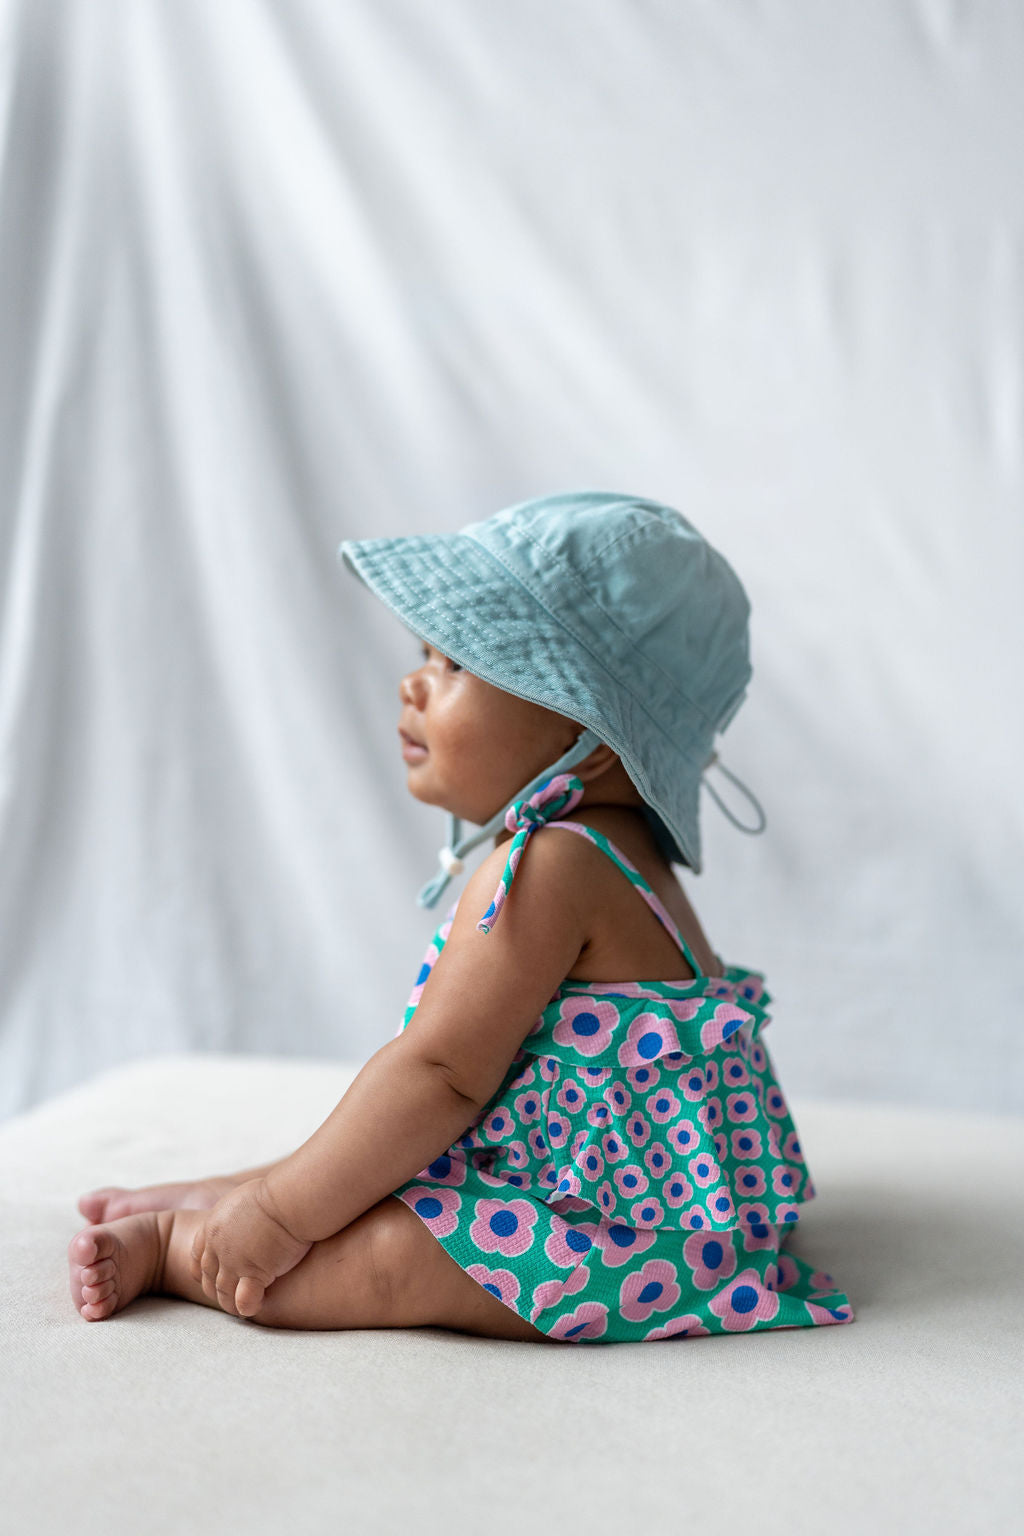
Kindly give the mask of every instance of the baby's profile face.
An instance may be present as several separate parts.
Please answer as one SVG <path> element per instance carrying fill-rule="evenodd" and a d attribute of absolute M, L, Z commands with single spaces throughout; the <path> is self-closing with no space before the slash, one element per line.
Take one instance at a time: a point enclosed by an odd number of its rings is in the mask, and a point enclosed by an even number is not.
<path fill-rule="evenodd" d="M 565 754 L 581 734 L 582 726 L 569 718 L 504 691 L 463 668 L 426 643 L 418 642 L 423 658 L 421 665 L 402 678 L 399 687 L 401 710 L 398 725 L 407 771 L 407 788 L 420 801 L 440 807 L 473 824 L 484 825 L 498 809 L 549 764 Z"/>

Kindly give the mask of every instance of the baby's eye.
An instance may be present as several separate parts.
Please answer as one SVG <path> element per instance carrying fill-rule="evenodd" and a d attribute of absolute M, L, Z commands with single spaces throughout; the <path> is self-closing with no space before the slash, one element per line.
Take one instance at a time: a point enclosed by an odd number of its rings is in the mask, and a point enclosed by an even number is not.
<path fill-rule="evenodd" d="M 421 651 L 424 661 L 430 660 L 430 649 L 425 643 L 421 647 Z M 448 658 L 442 658 L 446 660 L 453 670 L 458 671 L 463 669 L 460 664 Z"/>

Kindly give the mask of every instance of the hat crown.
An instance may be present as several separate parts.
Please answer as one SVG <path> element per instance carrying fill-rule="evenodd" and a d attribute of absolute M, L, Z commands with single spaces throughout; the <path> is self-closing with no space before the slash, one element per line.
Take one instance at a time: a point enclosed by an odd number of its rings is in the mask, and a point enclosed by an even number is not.
<path fill-rule="evenodd" d="M 748 625 L 750 606 L 745 590 L 728 562 L 679 511 L 657 501 L 599 491 L 576 491 L 538 498 L 514 505 L 459 530 L 486 548 L 559 620 L 571 623 L 587 610 L 598 627 L 604 626 L 604 646 L 612 653 L 633 646 L 671 680 L 710 732 L 723 728 L 742 702 L 751 674 Z"/>

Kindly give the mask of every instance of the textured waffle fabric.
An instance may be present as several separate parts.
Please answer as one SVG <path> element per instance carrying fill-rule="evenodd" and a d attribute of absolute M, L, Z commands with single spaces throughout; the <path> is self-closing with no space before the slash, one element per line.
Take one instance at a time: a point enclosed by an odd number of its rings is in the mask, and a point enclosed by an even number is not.
<path fill-rule="evenodd" d="M 784 1251 L 788 1235 L 815 1192 L 800 1140 L 762 1037 L 771 1000 L 761 973 L 730 964 L 720 976 L 704 975 L 666 908 L 633 864 L 602 833 L 561 818 L 582 793 L 580 780 L 561 774 L 509 811 L 509 827 L 516 827 L 498 891 L 478 927 L 494 926 L 530 837 L 546 825 L 586 837 L 611 858 L 675 939 L 695 975 L 677 981 L 563 982 L 518 1050 L 501 1085 L 467 1131 L 428 1167 L 395 1191 L 467 1273 L 539 1330 L 558 1340 L 605 1343 L 849 1322 L 855 1317 L 849 1300 L 828 1274 Z M 414 1024 L 417 1004 L 450 931 L 456 902 L 429 944 L 398 1033 Z"/>

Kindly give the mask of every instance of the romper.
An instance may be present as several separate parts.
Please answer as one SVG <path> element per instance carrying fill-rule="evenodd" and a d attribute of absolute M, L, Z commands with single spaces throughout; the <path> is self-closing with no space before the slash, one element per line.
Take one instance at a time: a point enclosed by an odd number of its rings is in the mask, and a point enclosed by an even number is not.
<path fill-rule="evenodd" d="M 517 1051 L 501 1084 L 462 1137 L 393 1194 L 407 1204 L 461 1268 L 523 1319 L 554 1340 L 578 1343 L 628 1342 L 852 1322 L 856 1314 L 830 1275 L 783 1249 L 804 1204 L 816 1195 L 798 1135 L 762 1036 L 770 1017 L 763 973 L 730 964 L 721 977 L 704 975 L 666 908 L 635 866 L 604 835 L 580 823 L 555 819 L 582 797 L 582 782 L 563 773 L 511 806 L 505 823 L 516 831 L 496 897 L 478 927 L 496 922 L 528 838 L 545 823 L 586 837 L 617 864 L 679 945 L 695 975 L 679 981 L 563 982 Z M 453 923 L 455 901 L 428 947 L 397 1034 L 407 1028 Z"/>

